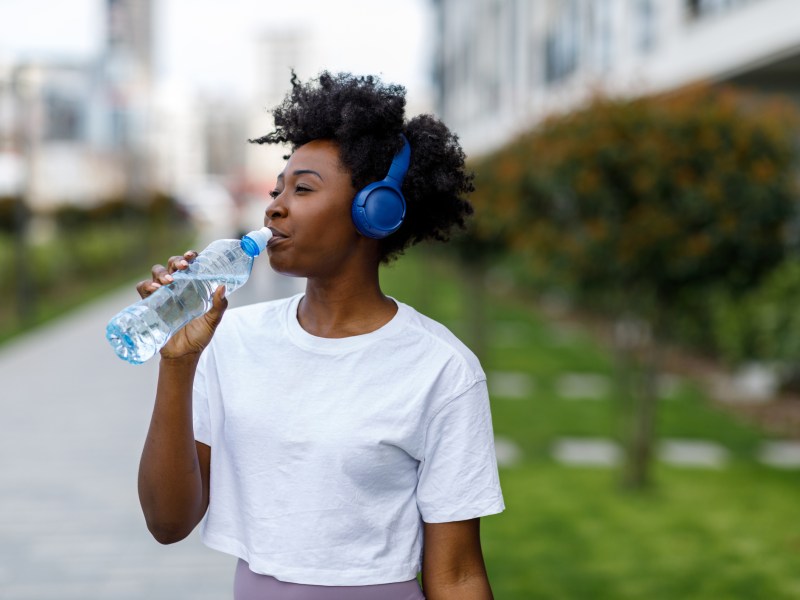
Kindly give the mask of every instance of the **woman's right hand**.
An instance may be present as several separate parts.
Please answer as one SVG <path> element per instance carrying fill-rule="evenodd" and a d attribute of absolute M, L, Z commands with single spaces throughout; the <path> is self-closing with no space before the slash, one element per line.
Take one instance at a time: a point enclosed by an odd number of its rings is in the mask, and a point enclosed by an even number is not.
<path fill-rule="evenodd" d="M 228 305 L 224 286 L 219 286 L 212 297 L 212 307 L 204 314 L 194 319 L 174 334 L 160 351 L 162 358 L 170 359 L 193 355 L 199 355 L 210 342 L 216 329 L 219 324 Z M 187 269 L 192 261 L 197 257 L 198 253 L 194 251 L 188 251 L 182 256 L 174 256 L 169 259 L 166 267 L 159 264 L 153 266 L 151 279 L 139 282 L 136 287 L 137 291 L 142 298 L 148 297 L 163 285 L 167 285 L 173 281 L 172 273 Z"/>

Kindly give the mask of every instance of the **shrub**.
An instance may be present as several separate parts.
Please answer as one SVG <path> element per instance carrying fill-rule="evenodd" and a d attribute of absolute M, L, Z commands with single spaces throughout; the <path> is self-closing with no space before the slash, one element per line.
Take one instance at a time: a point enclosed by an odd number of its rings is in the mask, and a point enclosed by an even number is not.
<path fill-rule="evenodd" d="M 722 356 L 734 364 L 752 360 L 758 360 L 780 365 L 785 375 L 793 378 L 800 369 L 800 307 L 797 302 L 800 295 L 800 259 L 793 257 L 771 272 L 758 287 L 739 298 L 733 298 L 729 295 L 719 294 L 714 297 L 711 311 L 714 341 Z"/>
<path fill-rule="evenodd" d="M 8 196 L 6 197 L 0 197 L 0 233 L 12 233 L 16 230 L 18 217 L 17 212 L 22 199 L 15 196 Z M 30 216 L 30 212 L 23 203 L 23 219 L 27 220 Z"/>
<path fill-rule="evenodd" d="M 796 220 L 797 114 L 789 103 L 753 99 L 731 89 L 698 86 L 668 96 L 621 100 L 598 98 L 581 110 L 551 119 L 477 165 L 475 204 L 484 229 L 504 236 L 510 247 L 529 257 L 532 272 L 548 274 L 548 280 L 568 287 L 595 309 L 601 306 L 626 319 L 618 337 L 621 363 L 619 386 L 622 397 L 630 399 L 625 437 L 628 451 L 624 484 L 639 488 L 647 483 L 656 421 L 656 373 L 660 366 L 656 349 L 649 341 L 650 331 L 665 334 L 669 322 L 700 323 L 708 315 L 688 313 L 684 308 L 705 303 L 697 298 L 716 288 L 735 298 L 754 286 L 785 258 L 790 227 Z"/>
<path fill-rule="evenodd" d="M 719 284 L 737 294 L 752 287 L 785 257 L 787 227 L 797 216 L 795 178 L 797 117 L 792 105 L 774 100 L 757 100 L 730 89 L 699 86 L 668 96 L 626 100 L 596 99 L 584 109 L 552 119 L 475 165 L 477 173 L 474 199 L 481 228 L 502 233 L 512 249 L 523 252 L 530 260 L 532 269 L 549 273 L 552 280 L 571 285 L 594 300 L 615 296 L 640 305 L 657 304 L 672 310 L 689 294 Z"/>

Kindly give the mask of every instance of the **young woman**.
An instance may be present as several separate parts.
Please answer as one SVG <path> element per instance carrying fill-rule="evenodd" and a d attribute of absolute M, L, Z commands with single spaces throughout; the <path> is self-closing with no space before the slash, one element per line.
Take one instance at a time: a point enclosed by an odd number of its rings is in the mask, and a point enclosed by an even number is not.
<path fill-rule="evenodd" d="M 270 264 L 277 272 L 308 278 L 304 295 L 232 309 L 225 317 L 224 287 L 217 290 L 210 311 L 181 329 L 162 350 L 154 412 L 141 459 L 138 494 L 149 529 L 158 541 L 169 544 L 185 538 L 204 517 L 203 540 L 210 547 L 240 557 L 234 581 L 235 599 L 388 600 L 488 599 L 492 597 L 480 545 L 479 518 L 504 510 L 496 463 L 486 382 L 478 360 L 446 328 L 381 292 L 378 265 L 391 261 L 411 245 L 427 239 L 443 240 L 473 212 L 465 197 L 473 188 L 457 138 L 431 115 L 404 120 L 405 90 L 375 78 L 325 73 L 305 84 L 292 77 L 292 91 L 274 112 L 275 130 L 255 143 L 287 143 L 292 150 L 266 210 L 265 223 L 275 234 L 268 246 Z M 172 280 L 171 273 L 186 267 L 196 254 L 192 251 L 153 268 L 152 278 L 136 286 L 143 297 Z M 423 592 L 415 578 L 421 571 Z"/>

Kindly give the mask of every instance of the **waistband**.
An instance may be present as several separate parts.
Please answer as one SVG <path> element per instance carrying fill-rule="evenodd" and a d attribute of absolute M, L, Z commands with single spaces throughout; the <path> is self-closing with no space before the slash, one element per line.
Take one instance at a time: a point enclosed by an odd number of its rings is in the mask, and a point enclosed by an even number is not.
<path fill-rule="evenodd" d="M 246 561 L 239 558 L 234 579 L 234 600 L 373 600 L 377 598 L 384 600 L 424 600 L 424 596 L 416 579 L 403 582 L 360 586 L 331 586 L 309 585 L 279 581 L 273 577 L 255 573 L 250 570 Z"/>

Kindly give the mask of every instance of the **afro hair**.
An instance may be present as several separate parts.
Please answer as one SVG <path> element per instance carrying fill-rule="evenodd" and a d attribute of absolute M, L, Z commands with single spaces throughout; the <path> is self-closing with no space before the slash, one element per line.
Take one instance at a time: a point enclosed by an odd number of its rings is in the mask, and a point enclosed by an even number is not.
<path fill-rule="evenodd" d="M 425 240 L 448 241 L 453 228 L 463 228 L 474 209 L 465 197 L 474 190 L 473 175 L 465 170 L 465 156 L 458 139 L 441 121 L 430 115 L 420 115 L 405 121 L 405 88 L 399 85 L 385 84 L 376 76 L 358 76 L 348 73 L 332 74 L 326 71 L 304 84 L 292 72 L 291 91 L 273 111 L 275 130 L 250 142 L 262 144 L 288 144 L 292 152 L 306 143 L 318 139 L 332 140 L 338 145 L 341 163 L 349 170 L 354 188 L 360 189 L 385 177 L 393 158 L 403 145 L 401 133 L 406 135 L 411 147 L 411 162 L 402 186 L 407 205 L 405 221 L 397 231 L 380 241 L 380 261 L 387 264 L 409 247 Z"/>

